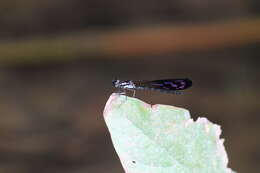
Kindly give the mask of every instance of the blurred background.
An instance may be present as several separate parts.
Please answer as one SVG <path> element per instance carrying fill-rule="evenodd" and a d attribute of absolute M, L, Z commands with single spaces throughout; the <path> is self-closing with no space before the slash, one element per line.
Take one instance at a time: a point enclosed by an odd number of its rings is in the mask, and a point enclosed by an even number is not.
<path fill-rule="evenodd" d="M 0 145 L 0 173 L 119 173 L 124 172 L 112 145 L 111 140 L 102 115 L 104 106 L 111 93 L 116 91 L 111 84 L 113 78 L 138 80 L 188 77 L 193 80 L 194 86 L 180 95 L 176 95 L 145 91 L 138 91 L 135 96 L 151 104 L 169 104 L 188 109 L 194 119 L 203 115 L 213 122 L 222 125 L 222 135 L 229 158 L 229 167 L 240 173 L 245 172 L 255 173 L 260 172 L 260 143 L 259 132 L 260 128 L 259 101 L 260 73 L 259 69 L 260 41 L 260 4 L 258 0 L 131 0 L 126 1 L 112 0 L 22 0 L 0 0 Z"/>

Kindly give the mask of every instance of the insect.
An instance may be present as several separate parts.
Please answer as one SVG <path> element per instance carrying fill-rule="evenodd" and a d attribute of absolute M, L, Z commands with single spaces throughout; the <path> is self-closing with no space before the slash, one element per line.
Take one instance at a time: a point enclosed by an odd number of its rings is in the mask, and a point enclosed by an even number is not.
<path fill-rule="evenodd" d="M 166 79 L 149 81 L 143 80 L 138 81 L 128 80 L 119 80 L 117 79 L 112 81 L 113 86 L 122 90 L 129 90 L 134 92 L 133 95 L 134 97 L 135 95 L 135 91 L 138 90 L 152 90 L 169 93 L 173 93 L 178 94 L 180 90 L 184 90 L 192 86 L 192 82 L 190 79 L 186 78 L 181 78 L 177 79 Z"/>

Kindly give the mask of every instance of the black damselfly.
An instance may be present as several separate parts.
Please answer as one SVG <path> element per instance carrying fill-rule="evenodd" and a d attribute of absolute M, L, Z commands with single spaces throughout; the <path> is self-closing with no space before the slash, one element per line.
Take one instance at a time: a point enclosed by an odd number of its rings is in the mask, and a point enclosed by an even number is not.
<path fill-rule="evenodd" d="M 134 91 L 134 96 L 135 94 L 135 90 L 151 90 L 163 92 L 168 93 L 179 93 L 180 90 L 184 90 L 192 86 L 192 81 L 187 78 L 180 78 L 178 79 L 170 79 L 156 80 L 150 81 L 142 80 L 138 81 L 128 80 L 113 80 L 112 83 L 114 87 L 124 90 L 127 90 Z"/>

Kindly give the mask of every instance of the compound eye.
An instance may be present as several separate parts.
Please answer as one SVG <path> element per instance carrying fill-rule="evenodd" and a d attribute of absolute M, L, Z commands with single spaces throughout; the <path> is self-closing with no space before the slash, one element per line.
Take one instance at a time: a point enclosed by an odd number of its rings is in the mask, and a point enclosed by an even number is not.
<path fill-rule="evenodd" d="M 113 80 L 112 83 L 114 86 L 118 83 L 118 80 Z"/>

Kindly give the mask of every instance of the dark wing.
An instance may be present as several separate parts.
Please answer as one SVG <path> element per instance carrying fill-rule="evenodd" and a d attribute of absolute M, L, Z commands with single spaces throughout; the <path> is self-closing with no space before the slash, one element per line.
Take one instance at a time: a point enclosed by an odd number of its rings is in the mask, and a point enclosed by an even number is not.
<path fill-rule="evenodd" d="M 166 79 L 162 80 L 146 81 L 134 81 L 135 85 L 137 89 L 145 89 L 158 90 L 168 92 L 173 92 L 179 90 L 183 90 L 188 88 L 192 86 L 192 81 L 186 78 L 184 79 Z"/>

